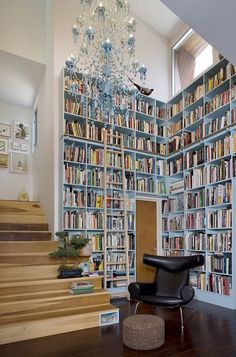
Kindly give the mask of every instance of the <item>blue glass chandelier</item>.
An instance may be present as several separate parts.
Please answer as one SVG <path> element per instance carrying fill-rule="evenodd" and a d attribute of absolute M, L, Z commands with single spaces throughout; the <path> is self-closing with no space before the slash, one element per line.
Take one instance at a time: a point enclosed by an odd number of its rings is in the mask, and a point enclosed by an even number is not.
<path fill-rule="evenodd" d="M 127 101 L 127 97 L 136 96 L 138 92 L 133 83 L 138 83 L 142 88 L 145 82 L 147 69 L 144 65 L 140 65 L 135 55 L 135 40 L 136 22 L 133 18 L 129 16 L 129 2 L 125 0 L 103 0 L 103 2 L 95 0 L 80 0 L 80 13 L 72 30 L 73 38 L 75 46 L 75 51 L 66 61 L 66 69 L 72 79 L 70 86 L 70 92 L 76 94 L 77 92 L 77 81 L 72 81 L 79 73 L 83 76 L 83 80 L 95 89 L 92 94 L 104 116 L 104 122 L 106 122 L 106 118 L 118 110 L 127 110 L 128 106 Z M 117 94 L 120 97 L 117 105 Z"/>

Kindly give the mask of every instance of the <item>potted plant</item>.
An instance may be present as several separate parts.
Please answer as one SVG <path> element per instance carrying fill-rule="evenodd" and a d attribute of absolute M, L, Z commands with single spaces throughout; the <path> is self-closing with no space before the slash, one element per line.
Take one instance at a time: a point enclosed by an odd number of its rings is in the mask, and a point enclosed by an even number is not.
<path fill-rule="evenodd" d="M 79 277 L 82 275 L 82 269 L 78 267 L 78 262 L 72 265 L 68 265 L 67 262 L 68 258 L 75 258 L 81 256 L 85 256 L 82 251 L 84 247 L 89 244 L 89 239 L 86 238 L 80 235 L 76 235 L 70 236 L 66 232 L 62 231 L 63 232 L 57 232 L 54 234 L 58 237 L 59 245 L 57 250 L 48 254 L 53 258 L 63 258 L 63 264 L 59 266 L 58 271 L 59 273 L 58 278 Z"/>

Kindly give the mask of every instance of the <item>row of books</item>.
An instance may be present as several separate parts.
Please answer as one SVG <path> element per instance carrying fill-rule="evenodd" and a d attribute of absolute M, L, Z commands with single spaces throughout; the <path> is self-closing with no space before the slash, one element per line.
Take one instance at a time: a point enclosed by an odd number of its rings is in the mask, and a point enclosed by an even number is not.
<path fill-rule="evenodd" d="M 179 216 L 171 217 L 169 220 L 169 231 L 174 231 L 183 230 L 184 228 L 184 217 L 181 215 L 177 215 Z"/>
<path fill-rule="evenodd" d="M 159 125 L 155 123 L 147 121 L 141 120 L 136 119 L 135 124 L 135 130 L 141 131 L 147 133 L 158 136 L 166 137 L 166 127 L 162 125 Z"/>
<path fill-rule="evenodd" d="M 217 274 L 210 274 L 208 275 L 207 286 L 207 290 L 212 292 L 228 296 L 232 295 L 232 278 L 230 277 L 224 276 Z"/>
<path fill-rule="evenodd" d="M 231 182 L 221 185 L 223 184 L 220 184 L 218 185 L 207 189 L 206 201 L 206 205 L 208 206 L 213 205 L 217 205 L 226 203 L 230 203 L 232 199 L 232 187 Z"/>
<path fill-rule="evenodd" d="M 167 109 L 167 119 L 169 119 L 178 113 L 183 110 L 183 101 L 182 99 L 177 103 L 171 104 Z"/>
<path fill-rule="evenodd" d="M 232 225 L 232 209 L 230 208 L 226 208 L 228 209 L 219 209 L 216 211 L 212 211 L 207 213 L 206 217 L 207 221 L 207 227 L 210 228 L 216 228 L 231 227 Z"/>
<path fill-rule="evenodd" d="M 205 190 L 203 189 L 199 191 L 190 192 L 189 191 L 185 197 L 185 205 L 186 209 L 199 208 L 205 207 Z"/>
<path fill-rule="evenodd" d="M 163 237 L 163 248 L 166 249 L 175 249 L 179 250 L 180 249 L 184 249 L 184 239 L 181 235 L 180 237 Z"/>
<path fill-rule="evenodd" d="M 225 67 L 221 67 L 219 71 L 213 76 L 208 78 L 206 82 L 206 90 L 207 92 L 210 91 L 215 88 L 222 83 L 231 76 L 231 65 L 229 62 Z"/>
<path fill-rule="evenodd" d="M 192 110 L 189 112 L 184 114 L 183 123 L 183 127 L 187 127 L 191 125 L 197 121 L 198 120 L 204 117 L 204 107 L 201 105 L 199 106 L 193 110 Z"/>
<path fill-rule="evenodd" d="M 86 225 L 86 216 L 85 212 L 81 212 L 68 210 L 69 211 L 65 211 L 63 215 L 63 225 L 64 229 L 85 229 Z"/>
<path fill-rule="evenodd" d="M 207 261 L 208 267 L 211 272 L 215 272 L 227 274 L 232 274 L 232 254 L 228 253 L 216 253 L 218 254 L 208 255 L 207 256 Z"/>
<path fill-rule="evenodd" d="M 205 85 L 203 84 L 199 85 L 192 91 L 193 92 L 187 94 L 184 98 L 184 105 L 185 109 L 187 107 L 202 97 L 205 93 Z"/>
<path fill-rule="evenodd" d="M 230 135 L 226 135 L 223 139 L 215 141 L 213 141 L 211 145 L 206 146 L 206 155 L 207 161 L 210 161 L 219 158 L 223 156 L 229 155 L 231 151 L 230 148 L 231 137 Z"/>
<path fill-rule="evenodd" d="M 71 187 L 64 187 L 63 192 L 63 205 L 66 206 L 71 206 L 84 207 L 85 205 L 85 192 L 83 191 L 78 190 L 74 189 Z"/>
<path fill-rule="evenodd" d="M 204 250 L 220 252 L 223 251 L 231 251 L 232 245 L 232 233 L 231 231 L 227 231 L 225 232 L 219 232 L 211 234 L 206 234 L 202 232 L 195 232 L 193 233 L 187 232 L 185 239 L 186 250 L 187 249 L 194 250 Z"/>
<path fill-rule="evenodd" d="M 230 99 L 230 90 L 227 90 L 223 92 L 219 94 L 218 94 L 212 98 L 212 99 L 205 103 L 205 113 L 206 115 L 217 109 L 226 104 L 229 103 Z"/>
<path fill-rule="evenodd" d="M 186 229 L 204 229 L 205 227 L 205 211 L 196 211 L 198 212 L 189 213 L 186 215 L 185 220 L 185 225 Z"/>
<path fill-rule="evenodd" d="M 189 151 L 184 153 L 184 168 L 185 170 L 203 164 L 205 161 L 205 154 L 204 156 L 205 149 L 203 145 L 202 147 L 198 149 L 193 151 Z"/>
<path fill-rule="evenodd" d="M 73 145 L 66 145 L 64 148 L 64 160 L 69 161 L 84 163 L 86 162 L 86 150 L 84 146 L 76 146 L 72 144 Z"/>

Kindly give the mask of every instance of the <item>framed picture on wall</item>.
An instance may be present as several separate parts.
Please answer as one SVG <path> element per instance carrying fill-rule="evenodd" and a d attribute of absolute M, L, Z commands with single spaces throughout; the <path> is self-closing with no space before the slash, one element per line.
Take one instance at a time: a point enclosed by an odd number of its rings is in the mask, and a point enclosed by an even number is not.
<path fill-rule="evenodd" d="M 20 149 L 20 142 L 18 141 L 13 141 L 12 144 L 12 150 L 19 151 Z"/>
<path fill-rule="evenodd" d="M 11 172 L 20 173 L 27 173 L 28 169 L 28 156 L 27 154 L 21 153 L 11 152 L 10 163 L 10 170 Z"/>
<path fill-rule="evenodd" d="M 30 133 L 29 124 L 24 122 L 14 122 L 14 129 L 13 136 L 13 140 L 20 140 L 29 141 L 30 135 Z"/>
<path fill-rule="evenodd" d="M 8 166 L 8 155 L 0 154 L 0 168 L 7 168 Z"/>
<path fill-rule="evenodd" d="M 28 151 L 28 143 L 27 142 L 23 142 L 22 144 L 21 142 L 20 149 L 21 151 L 26 152 Z"/>
<path fill-rule="evenodd" d="M 7 155 L 8 153 L 8 139 L 2 138 L 0 136 L 0 154 L 4 154 Z"/>
<path fill-rule="evenodd" d="M 10 137 L 11 133 L 11 126 L 6 124 L 0 123 L 0 136 L 5 137 Z"/>

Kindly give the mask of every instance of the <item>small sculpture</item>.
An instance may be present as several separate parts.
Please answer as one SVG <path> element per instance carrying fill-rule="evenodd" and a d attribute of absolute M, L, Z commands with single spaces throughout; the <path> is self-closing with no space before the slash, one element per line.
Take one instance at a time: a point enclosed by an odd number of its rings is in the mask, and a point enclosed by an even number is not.
<path fill-rule="evenodd" d="M 134 82 L 130 77 L 128 77 L 130 81 L 134 84 L 141 94 L 148 96 L 152 94 L 150 93 L 152 93 L 154 89 L 153 88 L 151 89 L 143 87 Z"/>

